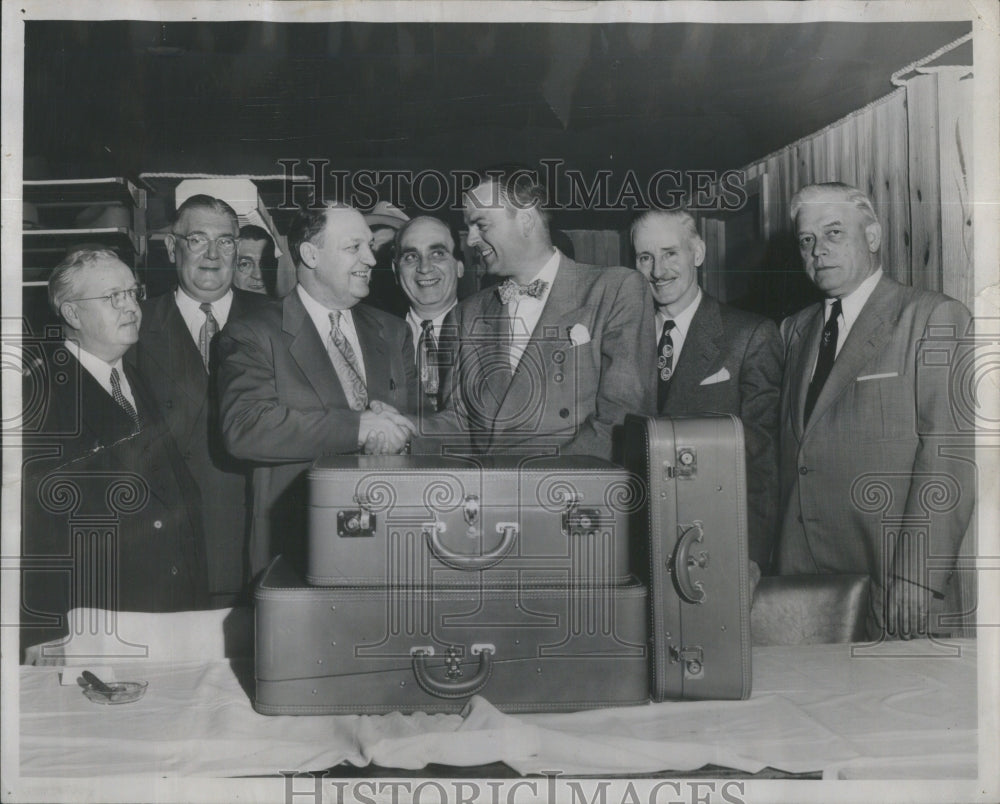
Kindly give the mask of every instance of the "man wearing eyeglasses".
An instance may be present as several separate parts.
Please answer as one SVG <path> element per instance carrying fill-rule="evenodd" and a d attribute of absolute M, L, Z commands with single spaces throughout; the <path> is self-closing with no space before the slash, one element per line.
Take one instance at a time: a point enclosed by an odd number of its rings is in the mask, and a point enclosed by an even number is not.
<path fill-rule="evenodd" d="M 208 606 L 204 534 L 199 513 L 200 494 L 140 372 L 121 358 L 139 337 L 144 291 L 130 270 L 111 250 L 81 248 L 67 256 L 52 272 L 48 288 L 50 305 L 63 322 L 65 341 L 26 343 L 26 389 L 38 404 L 27 406 L 24 433 L 22 643 L 24 647 L 66 635 L 65 612 L 80 606 L 137 611 L 177 611 Z"/>
<path fill-rule="evenodd" d="M 214 348 L 217 334 L 227 323 L 268 302 L 263 296 L 233 288 L 239 241 L 237 215 L 227 203 L 207 195 L 193 195 L 182 204 L 165 242 L 168 257 L 176 266 L 177 288 L 143 304 L 144 325 L 136 348 L 129 355 L 151 383 L 158 404 L 203 495 L 203 523 L 208 539 L 209 580 L 215 605 L 228 606 L 238 602 L 247 580 L 245 548 L 249 524 L 246 502 L 249 468 L 229 455 L 222 445 L 214 396 Z"/>
<path fill-rule="evenodd" d="M 458 282 L 464 272 L 464 264 L 455 256 L 455 239 L 446 223 L 432 217 L 420 216 L 405 223 L 395 234 L 393 263 L 397 281 L 411 304 L 406 316 L 416 348 L 415 353 L 421 391 L 420 400 L 422 412 L 433 412 L 439 409 L 442 376 L 454 348 L 442 343 L 442 325 L 446 316 L 457 304 Z"/>

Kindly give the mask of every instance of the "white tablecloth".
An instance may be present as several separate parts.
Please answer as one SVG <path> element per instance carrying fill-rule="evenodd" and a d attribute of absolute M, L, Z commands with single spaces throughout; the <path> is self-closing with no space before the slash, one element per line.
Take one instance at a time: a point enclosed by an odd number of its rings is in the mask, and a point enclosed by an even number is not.
<path fill-rule="evenodd" d="M 836 645 L 756 648 L 753 655 L 754 695 L 745 702 L 675 702 L 565 714 L 504 715 L 483 698 L 475 697 L 463 715 L 423 715 L 280 717 L 258 715 L 251 708 L 252 660 L 223 658 L 194 622 L 174 617 L 144 658 L 114 660 L 80 657 L 78 663 L 111 665 L 118 680 L 138 678 L 150 682 L 144 699 L 131 705 L 103 706 L 89 702 L 77 686 L 59 686 L 60 667 L 20 667 L 20 751 L 22 776 L 104 776 L 146 774 L 169 776 L 273 775 L 285 771 L 321 770 L 345 762 L 418 770 L 429 763 L 469 766 L 502 761 L 524 774 L 556 769 L 565 774 L 631 774 L 670 770 L 693 770 L 710 763 L 753 773 L 767 766 L 794 773 L 819 772 L 834 778 L 975 778 L 977 765 L 976 642 L 956 639 L 953 651 L 928 642 L 888 643 L 871 648 Z M 204 615 L 216 630 L 223 615 Z"/>

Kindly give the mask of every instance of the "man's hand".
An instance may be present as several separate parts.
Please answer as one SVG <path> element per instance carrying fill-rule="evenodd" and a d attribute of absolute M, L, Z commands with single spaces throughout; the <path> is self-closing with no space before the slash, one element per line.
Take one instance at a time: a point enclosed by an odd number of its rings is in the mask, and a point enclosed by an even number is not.
<path fill-rule="evenodd" d="M 926 637 L 928 633 L 929 601 L 930 591 L 916 584 L 896 576 L 890 582 L 887 601 L 886 622 L 888 634 L 904 640 Z"/>
<path fill-rule="evenodd" d="M 362 413 L 359 430 L 359 445 L 366 454 L 395 454 L 403 451 L 410 438 L 416 431 L 416 427 L 409 419 L 395 411 L 392 406 L 382 403 L 374 402 L 371 409 Z"/>

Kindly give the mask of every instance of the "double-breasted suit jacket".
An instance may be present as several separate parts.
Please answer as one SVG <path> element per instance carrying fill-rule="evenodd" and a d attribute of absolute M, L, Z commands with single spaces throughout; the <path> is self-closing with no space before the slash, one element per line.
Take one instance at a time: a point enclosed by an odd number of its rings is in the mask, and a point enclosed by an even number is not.
<path fill-rule="evenodd" d="M 136 370 L 126 363 L 123 368 L 144 426 L 137 434 L 131 418 L 66 348 L 57 345 L 49 357 L 35 354 L 37 421 L 25 427 L 22 508 L 22 647 L 67 635 L 66 612 L 77 607 L 157 612 L 200 609 L 209 606 L 204 537 L 199 514 L 200 494 L 158 412 L 153 395 Z"/>
<path fill-rule="evenodd" d="M 250 466 L 230 456 L 222 444 L 214 382 L 206 370 L 199 350 L 175 302 L 174 291 L 145 302 L 139 340 L 127 356 L 147 378 L 162 414 L 192 475 L 203 493 L 202 515 L 207 541 L 210 589 L 220 605 L 232 605 L 247 582 L 247 541 L 249 525 L 248 507 Z M 228 322 L 239 318 L 268 301 L 262 296 L 234 289 Z M 210 360 L 212 374 L 218 367 Z"/>
<path fill-rule="evenodd" d="M 283 299 L 228 322 L 219 340 L 219 388 L 222 431 L 226 446 L 234 456 L 253 462 L 253 511 L 250 542 L 250 569 L 253 576 L 266 566 L 271 557 L 281 552 L 300 562 L 305 539 L 307 498 L 304 477 L 312 461 L 323 455 L 357 452 L 360 413 L 351 409 L 327 351 L 324 334 L 318 333 L 296 290 Z M 374 308 L 361 304 L 351 308 L 364 362 L 369 399 L 383 401 L 405 413 L 416 409 L 417 386 L 412 337 L 406 322 Z"/>
<path fill-rule="evenodd" d="M 663 405 L 658 412 L 662 416 L 695 415 L 710 413 L 734 414 L 742 420 L 745 438 L 747 472 L 749 547 L 750 556 L 765 572 L 769 566 L 777 529 L 778 511 L 778 469 L 777 456 L 779 399 L 782 371 L 782 348 L 777 326 L 769 319 L 724 305 L 704 293 L 692 320 Z M 652 330 L 647 337 L 656 337 Z"/>
<path fill-rule="evenodd" d="M 944 295 L 901 285 L 883 274 L 850 330 L 806 425 L 803 406 L 816 360 L 824 319 L 822 304 L 813 305 L 784 320 L 781 329 L 785 353 L 785 373 L 782 387 L 781 482 L 783 517 L 777 558 L 779 573 L 870 573 L 873 583 L 869 630 L 879 633 L 884 622 L 883 597 L 893 573 L 942 593 L 972 513 L 976 474 L 968 435 L 963 437 L 957 413 L 960 402 L 954 370 L 963 354 L 963 339 L 970 334 L 970 313 L 961 303 Z M 929 566 L 919 561 L 895 561 L 901 536 L 925 533 Z"/>
<path fill-rule="evenodd" d="M 629 268 L 580 265 L 560 254 L 559 270 L 516 370 L 510 372 L 509 318 L 495 288 L 488 288 L 459 303 L 445 322 L 456 338 L 454 367 L 443 382 L 442 413 L 422 421 L 422 432 L 430 437 L 419 448 L 432 450 L 449 444 L 483 454 L 508 450 L 571 454 L 589 454 L 608 459 L 612 458 L 612 428 L 622 423 L 627 412 L 650 414 L 655 410 L 655 380 L 646 368 L 655 360 L 655 344 L 642 335 L 653 330 L 653 303 L 642 276 Z"/>

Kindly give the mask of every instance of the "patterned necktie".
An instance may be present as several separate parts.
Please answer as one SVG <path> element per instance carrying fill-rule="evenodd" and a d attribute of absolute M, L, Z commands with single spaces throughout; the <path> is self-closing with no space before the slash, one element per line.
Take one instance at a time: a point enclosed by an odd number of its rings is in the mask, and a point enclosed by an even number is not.
<path fill-rule="evenodd" d="M 820 393 L 829 375 L 835 360 L 839 331 L 838 319 L 841 314 L 841 302 L 838 298 L 830 307 L 830 314 L 823 331 L 815 371 L 807 392 L 804 410 L 804 423 L 807 423 Z"/>
<path fill-rule="evenodd" d="M 674 346 L 671 332 L 675 325 L 674 320 L 665 320 L 657 348 L 658 386 L 657 392 L 658 410 L 662 410 L 666 397 L 673 371 L 674 361 Z"/>
<path fill-rule="evenodd" d="M 329 354 L 350 406 L 353 411 L 364 411 L 368 405 L 368 394 L 357 357 L 354 351 L 340 327 L 340 321 L 343 311 L 336 311 L 329 314 L 331 324 Z"/>
<path fill-rule="evenodd" d="M 110 378 L 113 398 L 117 404 L 125 410 L 134 423 L 136 432 L 142 429 L 142 421 L 136 409 L 123 393 L 120 381 L 119 373 L 117 368 L 112 368 Z"/>
<path fill-rule="evenodd" d="M 508 278 L 496 289 L 501 302 L 506 305 L 516 298 L 522 296 L 527 296 L 533 298 L 540 299 L 545 292 L 549 283 L 543 280 L 537 279 L 526 285 L 520 285 L 512 279 Z"/>
<path fill-rule="evenodd" d="M 205 302 L 199 305 L 200 310 L 205 314 L 205 320 L 200 329 L 198 343 L 199 348 L 206 371 L 209 371 L 211 343 L 214 337 L 219 330 L 218 323 L 213 314 L 211 303 Z"/>
<path fill-rule="evenodd" d="M 432 411 L 438 409 L 439 380 L 439 360 L 437 344 L 434 337 L 432 320 L 421 320 L 421 332 L 418 345 L 418 352 L 420 364 L 420 381 L 425 398 Z"/>

